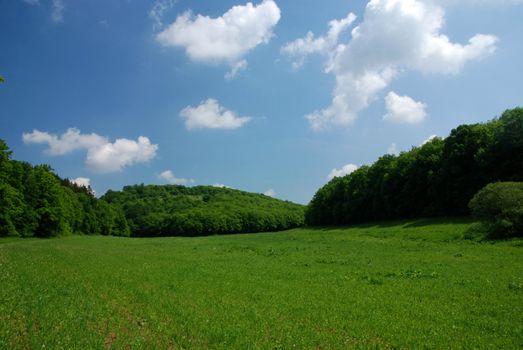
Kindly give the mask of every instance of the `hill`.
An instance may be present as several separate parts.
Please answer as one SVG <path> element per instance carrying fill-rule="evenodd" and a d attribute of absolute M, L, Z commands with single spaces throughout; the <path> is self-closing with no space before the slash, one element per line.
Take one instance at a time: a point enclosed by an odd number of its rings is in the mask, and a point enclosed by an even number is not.
<path fill-rule="evenodd" d="M 129 235 L 129 229 L 122 212 L 117 208 L 95 198 L 90 188 L 79 186 L 66 179 L 62 179 L 47 165 L 35 165 L 11 159 L 11 152 L 4 141 L 0 139 L 0 236 L 47 237 L 77 234 Z"/>
<path fill-rule="evenodd" d="M 517 108 L 503 112 L 502 116 L 489 122 L 470 125 L 462 125 L 452 130 L 446 139 L 436 138 L 397 156 L 388 154 L 381 157 L 371 166 L 363 166 L 347 176 L 335 178 L 316 192 L 308 207 L 306 215 L 306 223 L 310 225 L 334 225 L 425 216 L 457 216 L 468 215 L 468 203 L 475 193 L 489 183 L 499 181 L 523 181 L 523 108 Z"/>
<path fill-rule="evenodd" d="M 133 236 L 190 236 L 246 232 L 258 232 L 283 230 L 303 225 L 305 206 L 273 198 L 260 194 L 249 193 L 233 189 L 208 186 L 185 187 L 178 185 L 136 185 L 124 187 L 122 191 L 108 191 L 101 199 L 122 209 L 129 224 Z"/>

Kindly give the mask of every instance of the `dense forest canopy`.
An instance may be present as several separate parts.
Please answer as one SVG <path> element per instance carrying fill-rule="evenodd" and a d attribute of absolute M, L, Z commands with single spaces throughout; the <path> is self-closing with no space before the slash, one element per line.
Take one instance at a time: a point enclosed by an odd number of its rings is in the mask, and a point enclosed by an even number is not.
<path fill-rule="evenodd" d="M 304 206 L 272 198 L 259 194 L 248 193 L 237 190 L 207 186 L 189 187 L 169 185 L 163 186 L 147 185 L 126 186 L 121 192 L 109 191 L 100 199 L 95 198 L 90 188 L 77 185 L 70 181 L 57 176 L 48 165 L 35 165 L 11 159 L 11 152 L 5 142 L 0 139 L 0 236 L 45 237 L 73 234 L 93 234 L 133 236 L 163 236 L 182 235 L 187 236 L 247 232 L 277 231 L 300 226 L 304 223 Z"/>
<path fill-rule="evenodd" d="M 182 235 L 187 236 L 247 232 L 278 231 L 303 225 L 305 207 L 297 204 L 276 199 L 260 194 L 249 193 L 233 189 L 208 186 L 187 187 L 176 185 L 137 185 L 124 187 L 122 191 L 109 191 L 101 198 L 109 203 L 122 208 L 132 231 L 133 235 L 144 236 L 161 236 Z"/>
<path fill-rule="evenodd" d="M 502 116 L 489 122 L 470 125 L 462 125 L 452 130 L 449 136 L 444 139 L 436 138 L 419 147 L 413 147 L 409 152 L 402 152 L 399 156 L 385 155 L 369 166 L 364 166 L 344 177 L 337 177 L 317 191 L 309 205 L 306 214 L 306 223 L 312 225 L 330 225 L 349 224 L 368 221 L 426 216 L 453 215 L 467 215 L 469 202 L 476 192 L 489 183 L 499 181 L 523 181 L 523 108 L 516 108 L 504 112 Z"/>
<path fill-rule="evenodd" d="M 31 164 L 11 159 L 11 152 L 4 141 L 0 139 L 0 236 L 47 237 L 76 233 L 81 234 L 129 235 L 130 231 L 122 211 L 117 207 L 95 198 L 90 188 L 79 186 L 66 179 L 60 179 L 49 166 L 45 165 L 32 166 Z"/>

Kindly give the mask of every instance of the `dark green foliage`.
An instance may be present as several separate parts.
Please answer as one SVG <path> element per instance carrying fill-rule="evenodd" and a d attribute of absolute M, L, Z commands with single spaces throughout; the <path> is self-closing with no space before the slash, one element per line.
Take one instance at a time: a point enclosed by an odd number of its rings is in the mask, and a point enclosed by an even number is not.
<path fill-rule="evenodd" d="M 303 225 L 304 218 L 304 206 L 271 198 L 264 195 L 243 192 L 238 190 L 208 186 L 187 187 L 175 185 L 158 186 L 154 185 L 125 186 L 121 192 L 109 191 L 101 198 L 112 205 L 116 205 L 122 208 L 133 235 L 138 236 L 193 236 L 245 232 L 255 232 L 283 230 Z"/>
<path fill-rule="evenodd" d="M 0 139 L 0 236 L 45 237 L 61 236 L 74 233 L 83 234 L 129 235 L 129 228 L 121 209 L 95 198 L 90 189 L 73 184 L 67 180 L 60 179 L 48 165 L 33 166 L 25 162 L 21 162 L 10 159 L 11 153 L 4 141 Z"/>
<path fill-rule="evenodd" d="M 470 210 L 475 217 L 482 221 L 487 232 L 488 238 L 505 238 L 518 236 L 523 238 L 523 182 L 500 182 L 487 185 L 476 194 L 469 203 Z"/>
<path fill-rule="evenodd" d="M 386 155 L 370 166 L 365 166 L 347 176 L 333 179 L 316 193 L 306 212 L 306 223 L 312 225 L 329 225 L 350 224 L 372 220 L 394 219 L 425 216 L 454 215 L 468 215 L 468 203 L 474 194 L 488 183 L 499 181 L 523 181 L 523 108 L 516 108 L 504 112 L 501 117 L 487 123 L 459 126 L 444 140 L 437 138 L 419 147 L 413 147 L 410 151 L 402 153 L 398 156 Z"/>

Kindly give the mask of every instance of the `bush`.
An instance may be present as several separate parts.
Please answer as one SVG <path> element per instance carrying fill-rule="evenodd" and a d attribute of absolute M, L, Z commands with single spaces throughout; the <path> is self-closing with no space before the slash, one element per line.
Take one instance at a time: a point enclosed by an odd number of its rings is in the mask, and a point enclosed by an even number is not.
<path fill-rule="evenodd" d="M 488 238 L 498 238 L 523 237 L 523 182 L 499 182 L 487 185 L 476 194 L 469 203 L 472 214 L 484 224 L 486 229 Z"/>

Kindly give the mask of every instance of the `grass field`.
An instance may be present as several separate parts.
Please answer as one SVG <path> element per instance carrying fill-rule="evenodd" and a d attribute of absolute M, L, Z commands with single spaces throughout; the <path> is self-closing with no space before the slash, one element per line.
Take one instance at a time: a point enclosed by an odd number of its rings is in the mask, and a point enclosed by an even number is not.
<path fill-rule="evenodd" d="M 94 236 L 78 236 L 56 239 L 0 240 L 0 349 L 184 348 L 248 349 L 425 348 L 481 348 L 506 349 L 523 348 L 523 240 L 490 243 L 479 243 L 460 239 L 469 224 L 465 219 L 395 222 L 336 229 L 299 229 L 279 233 L 181 238 L 138 239 Z"/>

